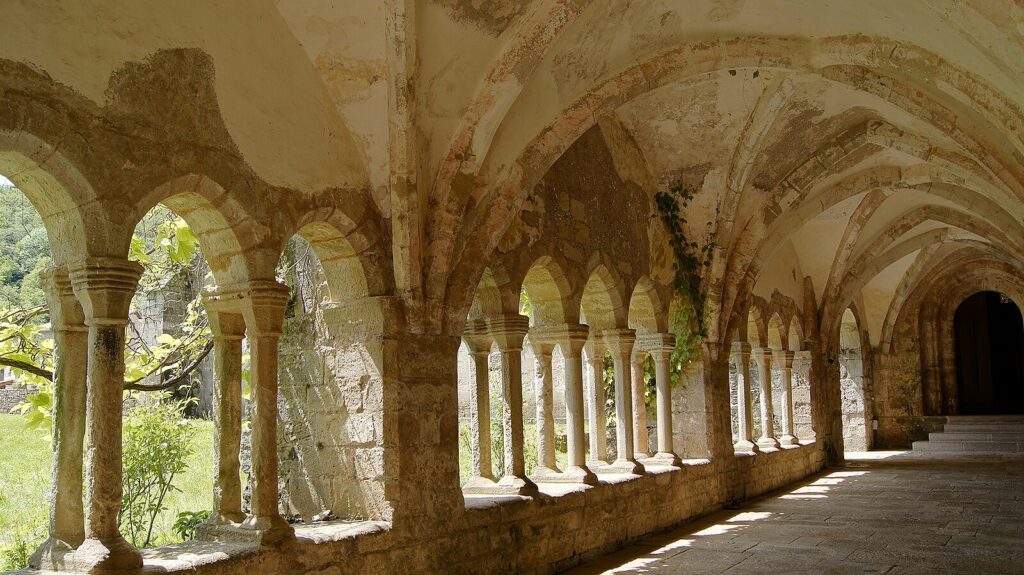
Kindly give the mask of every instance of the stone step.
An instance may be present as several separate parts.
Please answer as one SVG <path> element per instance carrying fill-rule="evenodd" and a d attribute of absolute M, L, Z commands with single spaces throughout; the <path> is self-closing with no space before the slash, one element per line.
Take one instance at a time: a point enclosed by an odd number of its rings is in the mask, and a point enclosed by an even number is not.
<path fill-rule="evenodd" d="M 1020 442 L 1024 441 L 1024 430 L 988 430 L 984 431 L 961 432 L 953 431 L 933 432 L 929 434 L 929 440 L 934 441 L 990 441 L 1013 442 Z"/>
<path fill-rule="evenodd" d="M 1014 433 L 1024 433 L 1024 425 L 1010 424 L 947 424 L 942 427 L 942 431 L 952 433 L 989 433 L 1002 431 Z"/>
<path fill-rule="evenodd" d="M 912 450 L 933 453 L 1001 453 L 1024 454 L 1024 442 L 980 441 L 914 441 Z"/>
<path fill-rule="evenodd" d="M 981 416 L 947 416 L 947 423 L 999 423 L 1003 422 L 1010 423 L 1017 423 L 1024 424 L 1024 415 L 1003 415 Z"/>

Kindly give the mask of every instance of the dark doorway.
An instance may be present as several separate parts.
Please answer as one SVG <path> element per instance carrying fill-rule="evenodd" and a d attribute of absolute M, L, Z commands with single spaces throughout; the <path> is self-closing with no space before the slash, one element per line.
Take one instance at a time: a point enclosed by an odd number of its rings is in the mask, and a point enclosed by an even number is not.
<path fill-rule="evenodd" d="M 1024 414 L 1024 321 L 1016 304 L 1001 294 L 994 292 L 979 292 L 964 300 L 956 311 L 954 321 L 960 412 L 965 415 Z"/>

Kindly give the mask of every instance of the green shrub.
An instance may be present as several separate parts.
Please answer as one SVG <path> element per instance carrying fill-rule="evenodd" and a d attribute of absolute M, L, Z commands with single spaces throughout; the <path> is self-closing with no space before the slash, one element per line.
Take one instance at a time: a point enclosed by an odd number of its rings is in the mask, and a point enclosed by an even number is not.
<path fill-rule="evenodd" d="M 183 541 L 191 540 L 195 538 L 197 533 L 198 527 L 210 517 L 211 511 L 201 510 L 203 511 L 186 511 L 179 513 L 172 529 L 180 536 Z"/>
<path fill-rule="evenodd" d="M 0 547 L 0 569 L 5 571 L 29 568 L 29 559 L 34 550 L 42 543 L 45 538 L 42 529 L 36 529 L 28 532 L 20 531 L 12 534 L 11 542 Z"/>
<path fill-rule="evenodd" d="M 152 544 L 154 523 L 161 512 L 166 510 L 165 501 L 168 494 L 179 490 L 174 483 L 176 477 L 186 470 L 195 436 L 195 427 L 183 418 L 183 412 L 188 402 L 161 402 L 137 407 L 128 412 L 124 421 L 124 443 L 123 504 L 119 516 L 120 529 L 125 537 L 138 547 L 148 547 Z"/>

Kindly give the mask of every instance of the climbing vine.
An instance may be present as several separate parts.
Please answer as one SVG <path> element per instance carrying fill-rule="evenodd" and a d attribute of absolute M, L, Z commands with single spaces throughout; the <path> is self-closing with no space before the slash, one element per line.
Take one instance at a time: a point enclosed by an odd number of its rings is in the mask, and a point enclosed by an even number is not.
<path fill-rule="evenodd" d="M 692 200 L 694 191 L 677 184 L 667 192 L 658 191 L 654 197 L 659 216 L 669 235 L 669 242 L 673 255 L 673 295 L 671 303 L 671 329 L 676 337 L 676 346 L 671 359 L 673 384 L 678 382 L 683 368 L 699 356 L 702 342 L 707 332 L 703 321 L 704 311 L 704 296 L 702 282 L 703 270 L 710 263 L 712 246 L 711 240 L 702 248 L 698 243 L 687 238 L 683 227 L 687 222 L 682 213 Z"/>

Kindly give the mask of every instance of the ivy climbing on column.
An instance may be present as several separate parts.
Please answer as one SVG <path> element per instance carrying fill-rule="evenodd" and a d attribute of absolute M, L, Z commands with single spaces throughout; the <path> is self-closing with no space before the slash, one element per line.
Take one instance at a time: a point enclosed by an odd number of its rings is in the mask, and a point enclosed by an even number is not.
<path fill-rule="evenodd" d="M 700 356 L 701 345 L 706 334 L 704 322 L 704 296 L 702 279 L 704 269 L 710 262 L 712 243 L 710 239 L 704 247 L 686 237 L 684 226 L 687 222 L 683 212 L 693 199 L 694 191 L 681 185 L 677 185 L 666 191 L 656 191 L 654 198 L 658 214 L 669 235 L 669 242 L 673 255 L 673 270 L 672 299 L 670 305 L 670 329 L 676 337 L 676 344 L 671 360 L 672 384 L 678 383 L 683 368 Z"/>

